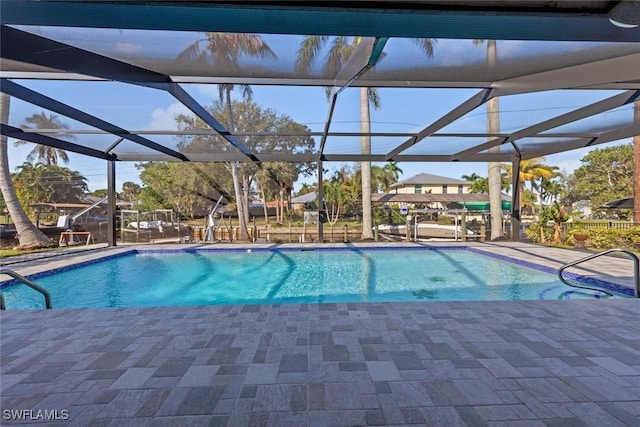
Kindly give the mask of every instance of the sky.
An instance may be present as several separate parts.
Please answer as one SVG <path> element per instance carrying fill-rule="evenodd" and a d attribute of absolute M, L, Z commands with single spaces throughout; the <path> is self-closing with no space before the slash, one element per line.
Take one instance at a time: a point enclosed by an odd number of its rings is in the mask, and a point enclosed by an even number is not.
<path fill-rule="evenodd" d="M 136 89 L 128 96 L 119 83 L 104 83 L 103 87 L 95 88 L 96 83 L 22 81 L 24 85 L 61 101 L 69 103 L 127 129 L 146 130 L 175 130 L 175 114 L 189 113 L 187 109 L 167 94 L 149 89 Z M 379 89 L 383 108 L 372 111 L 372 131 L 417 132 L 438 118 L 445 108 L 452 108 L 473 94 L 476 90 L 441 90 L 425 89 L 412 91 L 410 98 L 401 89 Z M 324 88 L 310 87 L 290 89 L 279 87 L 253 86 L 253 101 L 264 107 L 269 107 L 307 126 L 313 131 L 322 131 L 328 115 L 329 105 L 326 99 Z M 505 132 L 524 127 L 534 120 L 540 121 L 604 97 L 603 94 L 573 92 L 575 99 L 566 99 L 565 91 L 562 95 L 550 93 L 530 96 L 524 100 L 515 96 L 500 98 L 501 118 L 501 131 Z M 483 163 L 420 163 L 400 162 L 399 166 L 402 170 L 400 181 L 423 172 L 455 178 L 474 173 L 487 176 L 487 165 Z M 336 105 L 331 130 L 357 132 L 359 128 L 358 88 L 347 90 Z M 87 177 L 90 191 L 106 187 L 107 165 L 105 161 L 69 152 L 70 161 L 66 166 Z M 486 106 L 482 106 L 443 129 L 442 132 L 483 132 L 486 126 Z M 569 173 L 581 165 L 580 161 L 591 149 L 581 149 L 545 157 L 547 164 L 558 166 L 561 170 Z M 9 123 L 14 126 L 21 126 L 31 114 L 43 112 L 40 108 L 12 98 Z M 217 87 L 213 85 L 184 85 L 188 92 L 204 105 L 210 105 L 218 96 Z M 130 181 L 140 183 L 135 162 L 116 162 L 117 190 L 121 189 L 123 182 Z M 355 153 L 359 143 L 357 139 L 337 139 L 327 141 L 327 152 Z M 12 171 L 24 161 L 34 145 L 29 143 L 16 148 L 10 139 L 9 158 Z M 91 139 L 96 147 L 105 147 L 115 140 L 113 136 L 81 135 L 76 141 Z M 373 142 L 373 149 L 385 152 L 405 138 Z M 58 118 L 70 128 L 77 129 L 87 127 L 64 117 Z M 324 166 L 331 171 L 339 168 L 341 164 L 326 162 Z M 164 137 L 148 136 L 154 141 L 172 143 Z M 624 140 L 597 146 L 596 148 L 630 142 Z M 304 182 L 315 182 L 315 177 L 301 179 L 296 189 Z M 443 144 L 456 144 L 452 139 L 442 141 Z M 616 113 L 612 113 L 611 120 L 617 121 Z M 439 108 L 430 108 L 435 103 Z"/>
<path fill-rule="evenodd" d="M 610 50 L 630 49 L 626 44 L 582 42 L 546 42 L 507 40 L 498 41 L 498 68 L 487 67 L 485 47 L 475 45 L 468 40 L 434 39 L 434 55 L 428 58 L 417 46 L 415 39 L 390 38 L 372 74 L 394 75 L 396 79 L 431 79 L 435 81 L 477 80 L 506 78 L 545 68 L 547 63 L 569 65 L 584 58 L 604 55 Z M 16 82 L 52 98 L 80 109 L 128 130 L 175 130 L 175 115 L 189 111 L 166 92 L 113 82 L 21 80 Z M 24 27 L 30 31 L 115 58 L 134 59 L 143 66 L 183 70 L 187 76 L 192 62 L 180 58 L 187 47 L 204 40 L 202 33 L 51 27 Z M 478 89 L 418 89 L 403 88 L 377 88 L 382 107 L 371 112 L 371 132 L 394 132 L 417 133 L 478 92 Z M 500 132 L 512 132 L 614 95 L 621 91 L 558 90 L 500 97 Z M 253 86 L 253 101 L 263 107 L 268 107 L 317 132 L 323 132 L 329 109 L 324 87 Z M 240 66 L 259 74 L 298 77 L 295 65 L 303 35 L 260 35 L 276 54 L 273 58 L 241 57 Z M 483 163 L 405 163 L 398 164 L 402 171 L 401 180 L 423 172 L 454 178 L 474 174 L 487 176 L 487 165 Z M 632 104 L 552 130 L 559 132 L 599 132 L 633 120 Z M 330 131 L 359 132 L 359 88 L 347 88 L 338 98 Z M 91 191 L 106 187 L 107 162 L 69 152 L 70 162 L 66 166 L 86 176 Z M 468 148 L 469 139 L 431 137 L 408 149 L 402 154 L 447 154 Z M 482 105 L 439 131 L 445 133 L 483 133 L 486 129 L 486 106 Z M 546 157 L 545 162 L 571 174 L 590 149 L 581 149 Z M 182 84 L 183 88 L 202 105 L 211 105 L 218 97 L 217 85 Z M 44 110 L 15 98 L 11 100 L 10 125 L 20 127 L 26 118 Z M 358 154 L 359 138 L 331 137 L 327 140 L 325 153 Z M 117 190 L 127 181 L 139 182 L 139 171 L 133 162 L 116 162 Z M 118 138 L 108 135 L 78 135 L 75 141 L 103 151 Z M 372 153 L 387 153 L 407 138 L 372 138 Z M 9 158 L 12 170 L 24 162 L 33 144 L 16 147 L 10 141 Z M 311 75 L 326 76 L 323 70 L 328 44 L 318 54 L 318 59 L 310 68 Z M 176 147 L 172 138 L 152 135 L 147 138 L 170 147 Z M 58 118 L 71 129 L 87 129 L 86 125 L 64 117 Z M 357 54 L 344 67 L 349 70 L 366 59 Z M 325 162 L 324 167 L 332 171 L 342 165 Z M 129 141 L 123 141 L 119 147 L 140 148 Z M 540 140 L 530 139 L 517 142 L 538 145 Z M 214 65 L 211 72 L 234 73 L 234 69 L 218 71 Z M 616 141 L 596 148 L 628 142 Z M 482 143 L 485 139 L 479 138 L 472 143 Z M 313 176 L 303 182 L 316 181 Z"/>

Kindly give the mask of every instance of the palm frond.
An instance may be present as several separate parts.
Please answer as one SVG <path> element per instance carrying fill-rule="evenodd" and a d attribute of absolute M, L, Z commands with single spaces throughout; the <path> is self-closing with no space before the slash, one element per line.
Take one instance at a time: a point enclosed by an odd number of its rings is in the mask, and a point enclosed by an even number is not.
<path fill-rule="evenodd" d="M 329 52 L 323 71 L 327 73 L 331 76 L 335 76 L 340 70 L 344 62 L 346 62 L 353 52 L 355 45 L 349 44 L 349 38 L 342 36 L 334 39 Z"/>
<path fill-rule="evenodd" d="M 218 93 L 220 102 L 224 102 L 227 88 L 228 85 L 223 84 L 219 84 L 218 87 Z"/>
<path fill-rule="evenodd" d="M 240 87 L 242 94 L 244 100 L 251 100 L 252 98 L 253 92 L 250 86 L 245 84 L 241 84 Z"/>
<path fill-rule="evenodd" d="M 298 57 L 296 60 L 295 67 L 296 71 L 308 73 L 319 52 L 324 46 L 328 39 L 328 36 L 309 36 L 304 39 L 298 50 Z"/>
<path fill-rule="evenodd" d="M 325 88 L 325 93 L 327 100 L 331 100 L 331 98 L 333 94 L 333 87 L 329 86 L 328 86 L 326 87 Z"/>
<path fill-rule="evenodd" d="M 239 34 L 235 35 L 238 40 L 239 52 L 253 56 L 257 56 L 261 58 L 267 58 L 276 59 L 277 56 L 264 40 L 258 35 L 250 34 Z"/>
<path fill-rule="evenodd" d="M 206 41 L 206 39 L 202 39 L 193 43 L 179 54 L 176 58 L 176 62 L 197 63 L 201 63 L 206 59 L 206 55 L 204 51 L 200 47 L 201 42 Z"/>
<path fill-rule="evenodd" d="M 381 105 L 381 102 L 377 89 L 372 87 L 367 89 L 367 92 L 370 104 L 375 108 L 373 109 L 379 109 Z"/>
<path fill-rule="evenodd" d="M 434 46 L 437 42 L 437 40 L 436 39 L 424 38 L 417 38 L 419 39 L 414 39 L 414 41 L 418 46 L 422 52 L 426 54 L 428 57 L 432 57 L 434 53 Z"/>

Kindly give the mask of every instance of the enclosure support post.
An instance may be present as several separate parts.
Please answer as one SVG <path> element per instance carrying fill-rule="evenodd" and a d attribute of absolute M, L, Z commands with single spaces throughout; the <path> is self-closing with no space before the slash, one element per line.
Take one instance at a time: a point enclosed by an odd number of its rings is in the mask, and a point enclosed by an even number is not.
<path fill-rule="evenodd" d="M 107 241 L 109 247 L 113 247 L 116 246 L 116 177 L 116 169 L 114 161 L 107 161 L 107 182 L 108 204 L 108 210 Z"/>
<path fill-rule="evenodd" d="M 512 162 L 512 203 L 511 226 L 511 240 L 515 242 L 520 241 L 520 228 L 521 224 L 520 211 L 520 165 L 521 157 L 519 155 L 513 157 Z"/>
<path fill-rule="evenodd" d="M 466 235 L 467 231 L 466 226 L 466 210 L 465 208 L 461 214 L 460 226 L 461 230 L 461 241 L 466 241 Z M 457 224 L 456 226 L 456 231 L 457 229 Z"/>
<path fill-rule="evenodd" d="M 323 194 L 323 164 L 322 160 L 318 160 L 318 165 L 317 163 L 318 170 L 317 174 L 318 182 L 317 200 L 318 214 L 318 242 L 323 243 L 324 239 L 323 234 L 323 226 L 322 217 L 324 209 Z"/>

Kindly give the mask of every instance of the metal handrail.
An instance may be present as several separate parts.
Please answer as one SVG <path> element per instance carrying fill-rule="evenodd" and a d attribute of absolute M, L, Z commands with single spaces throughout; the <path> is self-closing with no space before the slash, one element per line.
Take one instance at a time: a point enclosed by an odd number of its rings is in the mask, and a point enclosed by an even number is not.
<path fill-rule="evenodd" d="M 563 272 L 568 268 L 613 252 L 621 252 L 629 255 L 634 263 L 634 298 L 640 298 L 640 260 L 637 255 L 628 249 L 618 248 L 612 248 L 578 260 L 564 265 L 558 270 L 558 276 L 561 281 L 567 285 L 578 288 L 602 292 L 610 296 L 614 296 L 610 292 L 606 291 L 601 288 L 594 288 L 573 284 L 564 279 Z"/>
<path fill-rule="evenodd" d="M 43 295 L 45 300 L 45 305 L 46 309 L 52 309 L 52 305 L 51 296 L 49 292 L 44 288 L 38 285 L 12 270 L 8 270 L 0 270 L 0 274 L 4 274 L 12 277 L 23 284 L 35 290 Z M 5 309 L 4 297 L 0 295 L 1 309 Z"/>

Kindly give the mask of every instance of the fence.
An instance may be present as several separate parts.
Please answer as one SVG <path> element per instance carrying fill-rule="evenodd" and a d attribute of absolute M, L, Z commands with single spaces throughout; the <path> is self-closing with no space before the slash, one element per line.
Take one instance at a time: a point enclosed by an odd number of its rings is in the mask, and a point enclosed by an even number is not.
<path fill-rule="evenodd" d="M 585 230 L 589 230 L 599 228 L 611 228 L 621 230 L 631 229 L 635 225 L 631 222 L 626 222 L 604 221 L 590 221 L 586 222 L 580 221 L 575 221 L 571 223 L 566 223 L 562 224 L 562 231 L 567 232 L 569 228 L 573 228 L 577 227 L 581 228 Z"/>
<path fill-rule="evenodd" d="M 274 228 L 248 227 L 249 239 L 257 242 L 286 243 L 311 242 L 318 242 L 318 236 L 317 227 L 286 227 Z M 361 237 L 361 231 L 360 227 L 334 227 L 333 232 L 330 227 L 325 226 L 323 232 L 324 242 L 343 242 L 345 238 L 349 241 L 359 240 Z M 211 234 L 214 241 L 235 241 L 239 233 L 238 227 L 216 227 Z M 204 227 L 192 227 L 191 234 L 193 241 L 205 241 L 206 230 Z"/>

